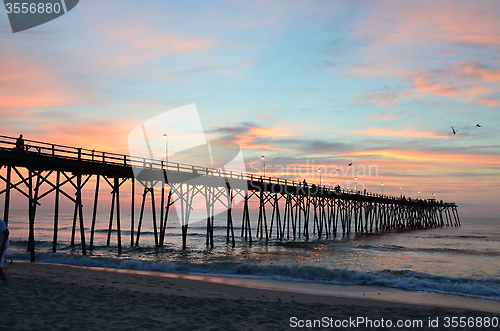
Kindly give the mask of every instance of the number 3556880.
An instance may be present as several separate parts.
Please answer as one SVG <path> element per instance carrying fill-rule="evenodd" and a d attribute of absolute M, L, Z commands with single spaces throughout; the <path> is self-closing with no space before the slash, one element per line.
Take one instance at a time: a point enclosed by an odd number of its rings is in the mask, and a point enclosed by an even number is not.
<path fill-rule="evenodd" d="M 37 14 L 35 13 L 41 14 L 45 13 L 49 14 L 54 13 L 58 13 L 61 11 L 61 7 L 60 3 L 6 3 L 6 12 L 9 14 L 13 13 L 16 14 L 22 13 L 23 14 Z"/>

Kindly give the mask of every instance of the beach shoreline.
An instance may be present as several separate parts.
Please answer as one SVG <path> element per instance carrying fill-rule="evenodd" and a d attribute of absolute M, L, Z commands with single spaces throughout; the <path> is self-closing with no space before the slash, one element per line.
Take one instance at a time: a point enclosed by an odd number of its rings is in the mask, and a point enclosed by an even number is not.
<path fill-rule="evenodd" d="M 291 329 L 292 317 L 302 321 L 328 317 L 335 320 L 365 316 L 377 319 L 396 320 L 402 319 L 421 320 L 426 323 L 435 318 L 450 316 L 499 316 L 500 306 L 498 302 L 456 296 L 360 286 L 348 286 L 227 277 L 204 276 L 161 272 L 75 266 L 43 263 L 14 262 L 6 265 L 7 282 L 0 284 L 2 293 L 8 300 L 0 304 L 2 319 L 7 322 L 5 330 L 19 330 L 39 327 L 56 330 L 64 328 L 75 329 L 79 327 L 91 330 L 103 328 L 121 330 L 216 329 L 275 329 Z M 85 314 L 75 316 L 75 310 Z"/>

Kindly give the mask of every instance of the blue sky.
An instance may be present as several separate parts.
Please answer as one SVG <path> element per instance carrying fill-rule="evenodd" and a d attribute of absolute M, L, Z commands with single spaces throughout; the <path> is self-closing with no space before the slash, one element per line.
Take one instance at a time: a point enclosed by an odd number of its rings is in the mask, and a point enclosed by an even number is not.
<path fill-rule="evenodd" d="M 248 166 L 256 167 L 261 155 L 266 155 L 268 174 L 290 178 L 317 180 L 317 168 L 344 169 L 352 161 L 356 173 L 323 178 L 326 183 L 351 185 L 356 174 L 369 191 L 380 191 L 383 181 L 386 193 L 398 195 L 400 186 L 410 196 L 431 197 L 432 193 L 445 200 L 457 202 L 464 215 L 496 216 L 498 211 L 500 125 L 500 3 L 496 1 L 258 1 L 111 1 L 84 0 L 64 16 L 32 29 L 12 34 L 6 13 L 0 14 L 0 110 L 2 135 L 16 136 L 22 132 L 26 138 L 126 153 L 128 133 L 144 120 L 174 108 L 195 103 L 210 138 L 224 137 L 241 145 Z M 284 173 L 285 166 L 306 167 L 311 171 L 299 174 Z M 361 175 L 357 173 L 371 166 L 377 167 L 377 174 Z M 458 130 L 453 136 L 451 125 Z"/>

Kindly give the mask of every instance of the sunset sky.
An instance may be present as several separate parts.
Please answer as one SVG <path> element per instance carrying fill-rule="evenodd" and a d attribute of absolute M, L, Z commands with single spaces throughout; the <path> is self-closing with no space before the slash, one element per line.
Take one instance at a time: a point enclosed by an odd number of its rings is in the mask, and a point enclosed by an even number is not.
<path fill-rule="evenodd" d="M 261 171 L 261 154 L 266 156 L 266 174 L 281 177 L 319 181 L 317 169 L 322 168 L 322 182 L 354 188 L 354 177 L 358 175 L 358 187 L 379 193 L 384 182 L 384 193 L 414 197 L 431 198 L 434 192 L 437 199 L 456 202 L 462 216 L 498 217 L 500 180 L 500 1 L 486 1 L 164 1 L 82 0 L 73 10 L 57 19 L 29 30 L 13 34 L 5 10 L 0 12 L 0 135 L 17 136 L 22 133 L 29 139 L 120 153 L 128 153 L 127 140 L 130 131 L 146 120 L 171 109 L 195 103 L 208 138 L 228 138 L 241 146 L 249 172 Z M 454 136 L 451 125 L 458 131 Z"/>

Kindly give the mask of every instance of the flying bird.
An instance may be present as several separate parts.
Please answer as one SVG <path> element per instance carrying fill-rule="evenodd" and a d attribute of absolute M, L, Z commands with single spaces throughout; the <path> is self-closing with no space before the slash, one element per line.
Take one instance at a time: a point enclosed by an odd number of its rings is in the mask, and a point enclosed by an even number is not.
<path fill-rule="evenodd" d="M 456 134 L 457 132 L 457 131 L 453 126 L 451 127 L 452 129 L 453 134 Z"/>
<path fill-rule="evenodd" d="M 479 124 L 478 122 L 475 127 L 478 128 L 482 127 L 481 126 L 480 122 Z"/>
<path fill-rule="evenodd" d="M 348 164 L 348 166 L 352 166 L 352 162 Z"/>

